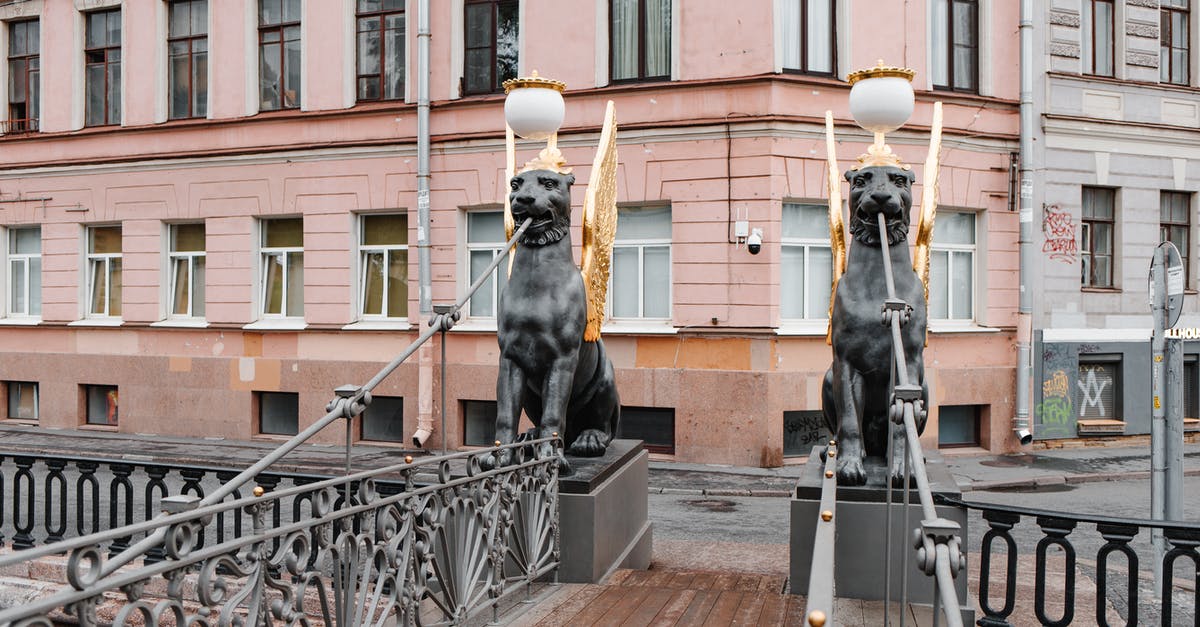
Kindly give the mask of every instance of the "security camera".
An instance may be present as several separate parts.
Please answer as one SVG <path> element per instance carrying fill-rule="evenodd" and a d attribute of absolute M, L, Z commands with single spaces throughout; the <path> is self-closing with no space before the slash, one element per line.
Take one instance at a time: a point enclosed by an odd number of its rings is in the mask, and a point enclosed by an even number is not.
<path fill-rule="evenodd" d="M 1032 441 L 1032 433 L 1027 429 L 1019 429 L 1016 433 L 1020 443 L 1022 446 L 1029 445 Z"/>
<path fill-rule="evenodd" d="M 761 228 L 754 228 L 746 240 L 746 244 L 748 251 L 752 254 L 758 254 L 762 247 L 762 243 L 763 233 Z"/>

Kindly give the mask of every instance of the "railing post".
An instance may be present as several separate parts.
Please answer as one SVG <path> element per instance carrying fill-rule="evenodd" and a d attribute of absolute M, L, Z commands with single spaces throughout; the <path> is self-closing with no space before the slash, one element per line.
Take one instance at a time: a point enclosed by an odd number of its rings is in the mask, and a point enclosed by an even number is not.
<path fill-rule="evenodd" d="M 101 531 L 100 522 L 101 509 L 100 500 L 100 486 L 96 474 L 99 464 L 93 461 L 79 461 L 75 463 L 80 475 L 76 483 L 76 528 L 79 535 L 87 535 Z M 90 512 L 90 530 L 85 530 L 85 525 L 88 521 L 88 512 Z M 90 503 L 88 503 L 85 496 L 90 490 Z"/>
<path fill-rule="evenodd" d="M 32 548 L 34 544 L 32 533 L 35 523 L 35 514 L 36 484 L 31 469 L 35 462 L 35 458 L 27 456 L 15 456 L 14 461 L 17 467 L 13 482 L 13 524 L 15 532 L 12 544 L 13 548 L 17 550 Z"/>
<path fill-rule="evenodd" d="M 110 483 L 109 498 L 109 528 L 113 529 L 133 524 L 133 487 L 130 478 L 135 469 L 133 465 L 121 463 L 115 463 L 110 465 L 113 477 Z M 130 536 L 123 536 L 114 539 L 110 547 L 110 556 L 117 555 L 129 548 Z M 119 494 L 124 491 L 124 517 L 120 516 L 119 511 L 121 503 Z"/>
<path fill-rule="evenodd" d="M 67 459 L 55 458 L 50 458 L 45 460 L 47 471 L 44 482 L 44 519 L 43 524 L 47 534 L 45 542 L 50 543 L 61 541 L 64 537 L 68 526 L 67 485 L 64 473 L 67 463 Z M 55 524 L 55 507 L 57 503 L 57 524 Z"/>

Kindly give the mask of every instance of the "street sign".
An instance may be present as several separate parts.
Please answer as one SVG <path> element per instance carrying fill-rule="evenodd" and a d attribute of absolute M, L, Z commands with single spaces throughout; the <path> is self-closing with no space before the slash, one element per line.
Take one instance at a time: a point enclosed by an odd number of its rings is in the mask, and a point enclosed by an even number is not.
<path fill-rule="evenodd" d="M 1165 328 L 1172 328 L 1179 320 L 1183 306 L 1185 282 L 1185 272 L 1179 252 L 1173 243 L 1166 241 L 1159 244 L 1164 253 L 1166 290 L 1167 294 L 1166 311 L 1167 317 Z M 1152 308 L 1156 299 L 1154 280 L 1153 281 L 1154 263 L 1152 260 L 1148 281 L 1148 289 Z"/>

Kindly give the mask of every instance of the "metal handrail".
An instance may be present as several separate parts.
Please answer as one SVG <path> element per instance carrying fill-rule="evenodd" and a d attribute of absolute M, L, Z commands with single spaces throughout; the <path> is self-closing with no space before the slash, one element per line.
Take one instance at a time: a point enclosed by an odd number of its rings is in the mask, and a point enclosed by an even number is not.
<path fill-rule="evenodd" d="M 459 316 L 459 311 L 490 277 L 492 272 L 508 256 L 532 221 L 532 218 L 526 218 L 505 245 L 504 249 L 497 253 L 488 267 L 446 313 L 437 313 L 432 316 L 428 325 L 411 344 L 383 368 L 363 386 L 350 390 L 339 388 L 337 397 L 328 404 L 326 415 L 282 444 L 199 501 L 200 508 L 218 503 L 338 419 L 351 421 L 361 413 L 370 402 L 370 392 L 436 333 L 448 330 Z M 103 578 L 162 543 L 165 537 L 165 528 L 159 528 L 155 532 L 112 557 L 100 568 L 99 576 Z M 56 543 L 57 551 L 62 551 L 62 546 Z M 10 563 L 6 557 L 0 564 Z M 21 552 L 32 557 L 33 553 Z M 350 453 L 347 447 L 347 460 Z"/>
<path fill-rule="evenodd" d="M 820 503 L 811 558 L 808 593 L 806 600 L 805 617 L 810 625 L 837 625 L 834 615 L 836 589 L 835 582 L 837 481 L 836 476 L 836 443 L 831 441 L 824 458 Z"/>
<path fill-rule="evenodd" d="M 947 623 L 952 627 L 962 627 L 961 604 L 953 585 L 954 578 L 963 566 L 964 556 L 960 549 L 961 541 L 957 533 L 959 526 L 955 522 L 940 518 L 937 514 L 924 463 L 924 457 L 916 424 L 916 404 L 920 398 L 920 387 L 909 380 L 900 329 L 907 320 L 909 306 L 896 298 L 885 215 L 880 211 L 877 217 L 888 297 L 882 312 L 890 325 L 896 384 L 893 390 L 890 417 L 892 421 L 901 423 L 904 429 L 908 466 L 915 480 L 923 518 L 921 525 L 922 546 L 918 547 L 918 564 L 926 574 L 934 575 L 937 592 L 934 599 L 935 621 L 939 602 L 943 607 Z"/>

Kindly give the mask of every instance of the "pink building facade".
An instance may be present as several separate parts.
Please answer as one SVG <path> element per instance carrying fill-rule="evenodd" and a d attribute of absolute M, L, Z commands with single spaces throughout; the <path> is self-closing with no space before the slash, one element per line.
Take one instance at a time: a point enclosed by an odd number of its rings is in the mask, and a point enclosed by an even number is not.
<path fill-rule="evenodd" d="M 916 3 L 766 0 L 731 5 L 717 0 L 573 0 L 571 11 L 555 0 L 431 1 L 431 292 L 433 303 L 453 303 L 498 242 L 496 220 L 503 197 L 503 94 L 492 89 L 508 73 L 538 73 L 567 82 L 566 117 L 558 142 L 577 176 L 575 226 L 606 100 L 616 102 L 622 221 L 605 343 L 616 368 L 626 436 L 645 437 L 665 460 L 776 466 L 820 440 L 820 385 L 827 366 L 828 230 L 821 231 L 827 189 L 823 113 L 832 109 L 838 126 L 840 167 L 847 170 L 870 139 L 848 115 L 846 73 L 884 60 L 916 69 L 917 111 L 888 142 L 921 176 L 933 101 L 944 101 L 946 118 L 927 372 L 937 405 L 924 436 L 929 443 L 1012 450 L 1018 222 L 1011 201 L 1011 161 L 1017 139 L 1017 5 L 995 0 L 930 0 Z M 0 226 L 4 275 L 0 328 L 0 406 L 9 424 L 238 439 L 281 438 L 319 419 L 338 384 L 365 382 L 418 334 L 416 149 L 417 1 L 283 0 L 136 1 L 36 0 L 0 6 L 8 102 L 0 153 Z M 498 361 L 492 284 L 447 337 L 446 433 L 437 426 L 428 446 L 485 444 Z M 407 447 L 421 417 L 441 416 L 434 346 L 385 380 L 357 438 Z M 762 251 L 752 255 L 734 234 L 741 220 L 763 233 Z M 532 158 L 535 145 L 518 143 L 518 160 Z"/>

